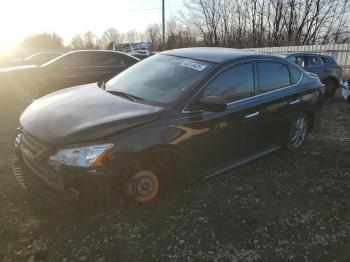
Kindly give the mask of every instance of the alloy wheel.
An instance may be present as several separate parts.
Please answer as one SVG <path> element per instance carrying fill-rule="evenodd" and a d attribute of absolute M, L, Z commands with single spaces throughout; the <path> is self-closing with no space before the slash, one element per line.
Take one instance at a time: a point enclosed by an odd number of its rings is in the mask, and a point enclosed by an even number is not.
<path fill-rule="evenodd" d="M 296 149 L 300 147 L 303 143 L 305 139 L 307 132 L 308 124 L 307 119 L 303 116 L 301 116 L 296 120 L 290 135 L 290 146 L 294 149 Z"/>

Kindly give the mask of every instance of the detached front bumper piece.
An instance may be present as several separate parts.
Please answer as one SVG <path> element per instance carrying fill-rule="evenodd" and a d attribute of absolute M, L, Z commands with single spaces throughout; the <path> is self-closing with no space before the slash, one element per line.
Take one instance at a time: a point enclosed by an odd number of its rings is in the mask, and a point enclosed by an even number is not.
<path fill-rule="evenodd" d="M 79 192 L 71 188 L 67 188 L 63 177 L 51 168 L 44 164 L 42 159 L 38 158 L 42 152 L 44 152 L 45 148 L 28 135 L 18 134 L 15 141 L 15 149 L 16 155 L 13 164 L 13 173 L 20 185 L 27 191 L 31 191 L 39 194 L 41 191 L 45 191 L 49 188 L 55 189 L 56 192 L 61 192 L 65 197 L 72 198 L 79 196 Z"/>
<path fill-rule="evenodd" d="M 35 161 L 31 155 L 31 154 L 26 148 L 22 148 L 22 158 L 25 165 L 41 180 L 46 184 L 53 188 L 62 192 L 64 192 L 65 191 L 63 178 L 61 177 L 57 174 L 41 165 L 35 163 Z"/>
<path fill-rule="evenodd" d="M 13 162 L 13 173 L 17 180 L 20 185 L 26 190 L 35 192 L 42 189 L 43 186 L 38 178 L 33 174 L 29 168 L 25 165 L 20 157 L 16 156 Z"/>

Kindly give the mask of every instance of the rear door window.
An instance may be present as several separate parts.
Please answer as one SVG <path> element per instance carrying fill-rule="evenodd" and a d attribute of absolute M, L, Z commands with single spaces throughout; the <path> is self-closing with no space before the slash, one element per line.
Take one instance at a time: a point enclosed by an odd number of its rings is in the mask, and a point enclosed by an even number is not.
<path fill-rule="evenodd" d="M 259 92 L 262 93 L 268 92 L 274 90 L 284 87 L 288 86 L 291 84 L 289 71 L 287 67 L 283 64 L 278 62 L 258 62 L 257 64 L 258 72 Z"/>
<path fill-rule="evenodd" d="M 90 58 L 89 52 L 78 52 L 76 53 L 71 53 L 61 57 L 58 59 L 53 61 L 54 64 L 64 67 L 83 67 L 88 66 L 89 62 L 89 56 Z"/>
<path fill-rule="evenodd" d="M 302 55 L 292 55 L 294 56 L 289 56 L 287 59 L 292 62 L 300 66 L 300 67 L 304 67 L 308 65 L 307 57 Z"/>
<path fill-rule="evenodd" d="M 93 54 L 92 54 L 90 59 L 90 63 L 88 63 L 92 66 L 117 66 L 124 65 L 124 62 L 122 58 L 122 55 L 110 53 L 108 52 L 97 52 Z"/>
<path fill-rule="evenodd" d="M 231 102 L 248 97 L 254 94 L 254 72 L 252 63 L 245 63 L 238 65 L 232 66 L 231 68 L 227 69 L 218 76 L 207 85 L 204 91 L 204 96 L 214 96 L 219 97 L 226 101 L 227 103 Z"/>

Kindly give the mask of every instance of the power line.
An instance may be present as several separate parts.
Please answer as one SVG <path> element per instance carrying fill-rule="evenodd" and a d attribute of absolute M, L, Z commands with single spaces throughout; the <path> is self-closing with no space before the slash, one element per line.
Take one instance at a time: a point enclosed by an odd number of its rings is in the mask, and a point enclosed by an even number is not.
<path fill-rule="evenodd" d="M 146 11 L 161 10 L 164 8 L 162 7 L 153 7 L 155 8 L 150 8 L 136 9 L 132 9 L 116 10 L 119 12 L 133 12 Z M 171 6 L 170 5 L 167 7 L 165 7 L 165 9 L 169 9 L 174 8 L 182 7 L 185 5 L 181 5 Z"/>

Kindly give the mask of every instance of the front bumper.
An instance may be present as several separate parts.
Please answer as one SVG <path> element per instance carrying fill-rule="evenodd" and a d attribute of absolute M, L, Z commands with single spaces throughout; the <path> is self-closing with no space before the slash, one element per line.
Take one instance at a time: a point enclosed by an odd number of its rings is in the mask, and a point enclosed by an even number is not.
<path fill-rule="evenodd" d="M 31 146 L 30 147 L 22 134 L 17 134 L 15 141 L 15 147 L 16 157 L 13 166 L 13 172 L 19 183 L 25 190 L 38 190 L 38 181 L 43 185 L 45 185 L 59 192 L 66 194 L 78 196 L 88 185 L 98 184 L 102 182 L 106 177 L 101 170 L 93 170 L 94 172 L 85 168 L 76 168 L 72 169 L 68 168 L 63 168 L 56 170 L 47 164 L 47 160 L 48 156 L 45 156 L 44 149 L 37 150 L 37 154 L 32 152 L 33 150 Z"/>
<path fill-rule="evenodd" d="M 22 156 L 21 154 L 24 163 L 33 173 L 36 176 L 46 184 L 53 188 L 63 192 L 65 191 L 64 181 L 63 177 L 43 165 L 36 163 L 28 149 L 24 147 L 21 148 Z"/>

